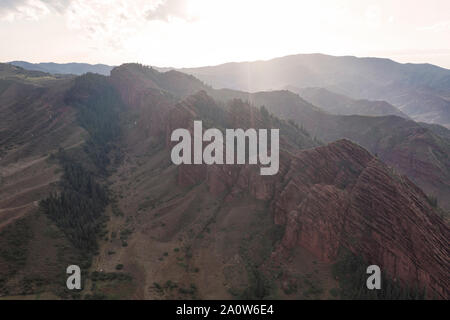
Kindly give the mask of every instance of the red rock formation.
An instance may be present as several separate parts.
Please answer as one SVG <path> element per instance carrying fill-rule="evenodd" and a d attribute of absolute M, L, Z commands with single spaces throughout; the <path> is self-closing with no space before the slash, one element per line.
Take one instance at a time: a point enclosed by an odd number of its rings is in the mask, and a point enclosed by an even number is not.
<path fill-rule="evenodd" d="M 276 223 L 287 226 L 280 250 L 303 246 L 323 261 L 332 262 L 336 260 L 339 248 L 344 247 L 363 257 L 370 263 L 379 265 L 392 278 L 411 285 L 418 283 L 439 296 L 448 298 L 450 284 L 448 239 L 450 235 L 448 226 L 427 202 L 426 195 L 407 178 L 398 175 L 363 148 L 347 140 L 341 140 L 323 147 L 292 153 L 293 150 L 283 150 L 280 155 L 280 170 L 277 176 L 269 177 L 260 176 L 257 166 L 244 165 L 240 166 L 218 165 L 213 166 L 185 165 L 179 167 L 179 183 L 186 186 L 199 183 L 205 180 L 211 193 L 218 195 L 226 194 L 227 201 L 246 192 L 258 199 L 270 201 Z M 174 118 L 182 117 L 187 125 L 192 114 L 187 112 L 173 113 Z M 241 125 L 243 117 L 236 117 Z"/>
<path fill-rule="evenodd" d="M 286 227 L 279 252 L 298 246 L 305 247 L 323 261 L 332 262 L 337 258 L 339 248 L 344 247 L 366 258 L 369 263 L 378 264 L 389 276 L 411 285 L 417 283 L 427 288 L 428 293 L 432 292 L 446 299 L 450 297 L 450 252 L 448 244 L 450 233 L 448 225 L 427 202 L 426 195 L 407 178 L 398 175 L 363 148 L 347 140 L 341 140 L 322 147 L 299 152 L 281 131 L 280 171 L 276 176 L 260 176 L 258 166 L 240 165 L 180 165 L 178 173 L 178 184 L 185 186 L 191 186 L 205 181 L 212 195 L 225 195 L 226 202 L 245 193 L 269 202 L 275 222 Z M 170 147 L 169 136 L 174 129 L 183 127 L 192 130 L 193 120 L 200 117 L 196 114 L 196 104 L 208 104 L 213 108 L 217 107 L 211 98 L 202 92 L 169 108 L 158 102 L 146 107 L 152 110 L 149 121 L 161 131 L 164 126 L 166 143 Z M 229 107 L 227 121 L 230 127 L 259 127 L 263 124 L 260 113 L 242 103 Z M 143 107 L 149 100 L 142 92 L 152 95 L 149 90 L 125 89 L 122 94 L 127 102 Z"/>
<path fill-rule="evenodd" d="M 406 177 L 394 175 L 386 166 L 360 147 L 346 140 L 342 140 L 323 147 L 302 152 L 292 160 L 289 175 L 290 182 L 284 187 L 277 190 L 273 203 L 274 212 L 276 221 L 286 225 L 286 233 L 282 243 L 285 248 L 301 245 L 307 248 L 324 261 L 333 261 L 336 257 L 340 246 L 346 247 L 357 254 L 361 254 L 371 263 L 379 265 L 387 274 L 408 284 L 419 283 L 426 286 L 429 292 L 436 292 L 439 296 L 448 298 L 450 281 L 448 239 L 450 235 L 449 228 L 428 204 L 424 193 L 409 181 Z"/>

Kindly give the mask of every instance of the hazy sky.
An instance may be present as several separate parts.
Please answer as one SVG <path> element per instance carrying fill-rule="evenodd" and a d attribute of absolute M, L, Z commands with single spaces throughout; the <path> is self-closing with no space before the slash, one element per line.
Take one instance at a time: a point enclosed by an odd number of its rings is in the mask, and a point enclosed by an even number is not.
<path fill-rule="evenodd" d="M 226 62 L 265 59 L 296 53 L 323 53 L 327 54 L 388 57 L 401 62 L 427 62 L 450 68 L 450 0 L 313 0 L 309 1 L 295 0 L 135 0 L 0 0 L 0 61 L 23 60 L 34 62 L 79 62 L 117 64 L 132 62 L 172 67 L 211 65 Z"/>

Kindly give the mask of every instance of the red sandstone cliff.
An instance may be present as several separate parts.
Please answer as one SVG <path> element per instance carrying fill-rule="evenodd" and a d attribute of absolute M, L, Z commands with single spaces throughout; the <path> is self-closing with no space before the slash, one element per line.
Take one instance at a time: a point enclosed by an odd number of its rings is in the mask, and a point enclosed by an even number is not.
<path fill-rule="evenodd" d="M 378 264 L 391 278 L 410 285 L 418 283 L 439 296 L 449 298 L 450 268 L 448 240 L 450 236 L 449 227 L 428 203 L 425 194 L 406 177 L 397 175 L 388 167 L 361 147 L 347 140 L 340 140 L 325 146 L 301 151 L 290 149 L 291 145 L 285 140 L 281 145 L 279 174 L 272 177 L 260 176 L 257 166 L 201 165 L 180 165 L 178 180 L 180 184 L 189 186 L 205 180 L 211 193 L 218 195 L 225 193 L 228 200 L 247 192 L 256 198 L 269 201 L 276 223 L 287 226 L 279 252 L 299 245 L 306 248 L 323 261 L 332 262 L 337 258 L 339 248 L 344 247 L 365 258 L 369 263 Z M 177 111 L 172 113 L 170 123 L 176 127 L 191 126 L 193 113 L 189 106 L 192 102 L 193 97 L 178 106 Z M 245 117 L 229 114 L 230 125 L 238 127 L 252 127 L 243 123 Z M 261 116 L 252 114 L 252 122 Z M 201 94 L 200 99 L 207 99 Z"/>

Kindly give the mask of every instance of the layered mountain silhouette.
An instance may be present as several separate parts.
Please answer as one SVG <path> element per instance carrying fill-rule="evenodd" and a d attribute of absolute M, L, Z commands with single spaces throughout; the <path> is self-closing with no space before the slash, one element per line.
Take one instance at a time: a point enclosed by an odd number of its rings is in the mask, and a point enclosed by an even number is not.
<path fill-rule="evenodd" d="M 446 129 L 438 126 L 423 125 L 396 115 L 380 116 L 342 115 L 331 114 L 287 90 L 251 93 L 228 89 L 216 90 L 191 75 L 176 71 L 161 72 L 138 64 L 128 64 L 112 69 L 110 77 L 90 73 L 80 76 L 57 76 L 1 64 L 0 69 L 0 201 L 0 293 L 5 296 L 38 294 L 53 298 L 199 298 L 296 299 L 379 298 L 383 299 L 432 298 L 449 299 L 449 228 L 445 210 L 448 206 L 449 142 Z M 202 120 L 205 127 L 226 128 L 280 128 L 280 172 L 274 176 L 260 176 L 258 165 L 174 165 L 170 159 L 170 133 L 179 127 L 193 130 L 193 120 Z M 87 276 L 82 291 L 75 294 L 64 289 L 65 264 L 80 263 Z M 366 269 L 369 264 L 379 265 L 383 273 L 383 290 L 376 292 L 365 289 Z"/>
<path fill-rule="evenodd" d="M 290 88 L 322 87 L 336 93 L 345 95 L 354 99 L 382 100 L 388 102 L 413 119 L 419 121 L 439 124 L 450 127 L 450 70 L 427 64 L 400 64 L 388 59 L 372 58 L 358 58 L 350 56 L 338 57 L 319 54 L 302 54 L 283 57 L 265 61 L 231 63 L 215 66 L 181 69 L 181 71 L 192 74 L 216 88 L 227 88 L 252 92 Z"/>
<path fill-rule="evenodd" d="M 450 189 L 449 180 L 450 174 L 448 129 L 437 125 L 425 125 L 397 116 L 382 116 L 378 117 L 351 115 L 334 115 L 326 112 L 306 101 L 296 94 L 286 90 L 269 92 L 245 93 L 238 91 L 223 89 L 211 93 L 221 100 L 226 100 L 232 98 L 241 98 L 257 105 L 264 105 L 270 112 L 283 119 L 293 121 L 305 128 L 311 135 L 327 142 L 331 142 L 343 138 L 349 139 L 361 145 L 397 170 L 402 174 L 406 174 L 422 188 L 429 196 L 438 198 L 442 207 L 448 210 L 449 206 L 448 194 Z"/>
<path fill-rule="evenodd" d="M 335 93 L 323 88 L 306 88 L 300 89 L 292 87 L 288 87 L 285 89 L 299 94 L 304 99 L 319 107 L 323 110 L 333 114 L 342 115 L 355 115 L 372 116 L 395 115 L 405 118 L 408 118 L 408 116 L 390 104 L 384 101 L 358 100 L 352 99 L 343 95 Z"/>

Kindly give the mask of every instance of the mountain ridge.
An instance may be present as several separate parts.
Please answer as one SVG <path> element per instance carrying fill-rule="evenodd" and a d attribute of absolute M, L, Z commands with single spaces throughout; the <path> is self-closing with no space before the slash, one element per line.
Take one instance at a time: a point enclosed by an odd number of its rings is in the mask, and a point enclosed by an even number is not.
<path fill-rule="evenodd" d="M 320 54 L 302 55 L 300 54 L 277 58 L 265 61 L 245 62 L 195 68 L 184 68 L 179 70 L 193 75 L 216 88 L 226 88 L 251 92 L 273 90 L 278 90 L 290 85 L 298 88 L 309 87 L 322 87 L 334 92 L 348 96 L 354 99 L 385 100 L 416 121 L 435 123 L 450 127 L 450 70 L 428 64 L 401 64 L 389 59 L 373 58 L 359 58 L 351 56 L 332 56 Z"/>
<path fill-rule="evenodd" d="M 341 94 L 337 94 L 324 88 L 306 88 L 300 89 L 292 87 L 285 88 L 286 89 L 299 94 L 299 95 L 313 104 L 330 113 L 340 115 L 361 115 L 372 116 L 395 115 L 405 118 L 409 118 L 408 116 L 386 101 L 378 100 L 372 101 L 374 100 L 359 99 L 361 100 L 352 99 Z"/>
<path fill-rule="evenodd" d="M 293 121 L 307 130 L 312 135 L 326 142 L 330 142 L 344 138 L 349 139 L 361 145 L 403 174 L 408 176 L 425 190 L 432 197 L 437 196 L 442 206 L 447 210 L 450 206 L 448 195 L 450 191 L 450 186 L 447 182 L 450 178 L 450 166 L 448 162 L 450 151 L 447 129 L 438 126 L 429 125 L 423 126 L 411 120 L 393 115 L 380 116 L 336 115 L 327 113 L 305 100 L 297 94 L 286 90 L 250 93 L 224 89 L 213 91 L 211 95 L 220 100 L 225 100 L 237 97 L 260 106 L 264 105 L 269 112 L 283 119 Z"/>
<path fill-rule="evenodd" d="M 36 71 L 40 71 L 52 74 L 68 74 L 81 75 L 89 72 L 96 73 L 104 75 L 109 75 L 114 66 L 111 66 L 103 64 L 93 64 L 72 62 L 68 63 L 40 62 L 42 63 L 32 63 L 25 61 L 12 61 L 6 63 L 21 67 L 28 70 Z"/>

